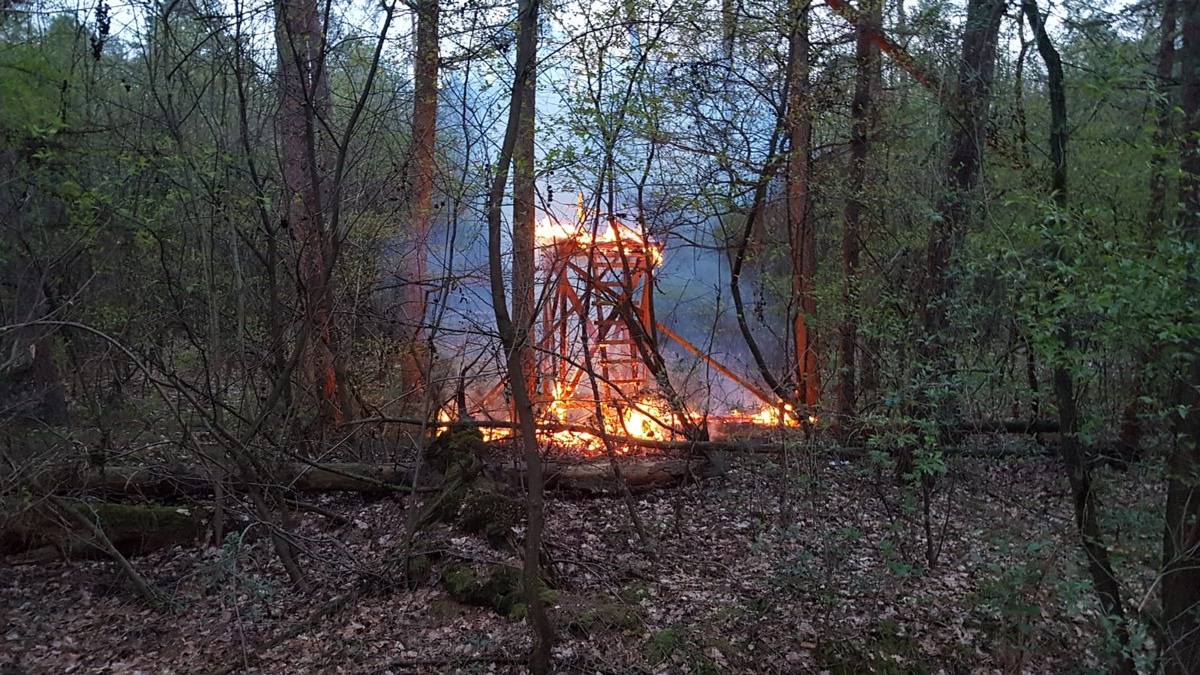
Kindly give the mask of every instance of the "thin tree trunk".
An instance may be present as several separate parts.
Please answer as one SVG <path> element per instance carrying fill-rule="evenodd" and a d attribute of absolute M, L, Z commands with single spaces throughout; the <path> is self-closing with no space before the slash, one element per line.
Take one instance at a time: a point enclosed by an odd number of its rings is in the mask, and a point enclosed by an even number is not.
<path fill-rule="evenodd" d="M 1158 241 L 1162 234 L 1167 214 L 1167 194 L 1169 179 L 1167 150 L 1174 137 L 1174 110 L 1177 100 L 1172 83 L 1175 65 L 1175 43 L 1178 36 L 1178 0 L 1162 0 L 1162 14 L 1155 77 L 1153 86 L 1155 123 L 1154 146 L 1150 164 L 1150 195 L 1147 216 L 1147 237 L 1150 242 Z"/>
<path fill-rule="evenodd" d="M 41 422 L 50 426 L 64 426 L 68 420 L 68 411 L 64 384 L 59 374 L 55 356 L 55 338 L 52 332 L 42 331 L 40 336 L 29 346 L 33 353 L 32 374 L 39 396 L 38 415 Z"/>
<path fill-rule="evenodd" d="M 1163 0 L 1155 77 L 1151 91 L 1154 98 L 1154 119 L 1155 127 L 1153 151 L 1150 162 L 1150 192 L 1146 223 L 1146 245 L 1153 246 L 1162 239 L 1166 221 L 1175 215 L 1174 208 L 1168 209 L 1167 196 L 1169 182 L 1168 149 L 1175 140 L 1174 110 L 1178 102 L 1178 95 L 1172 81 L 1175 63 L 1175 43 L 1178 36 L 1178 0 Z M 1161 360 L 1158 350 L 1141 350 L 1130 388 L 1129 401 L 1122 413 L 1118 442 L 1118 453 L 1123 461 L 1133 460 L 1139 455 L 1142 438 L 1142 397 L 1146 394 L 1145 368 Z"/>
<path fill-rule="evenodd" d="M 1200 359 L 1193 358 L 1177 375 L 1172 394 L 1173 409 L 1187 412 L 1170 416 L 1177 441 L 1167 463 L 1168 492 L 1165 515 L 1161 592 L 1164 620 L 1162 666 L 1166 675 L 1180 675 L 1200 672 Z M 1183 47 L 1180 57 L 1183 90 L 1182 105 L 1184 122 L 1183 137 L 1193 139 L 1200 135 L 1200 0 L 1185 0 L 1181 4 Z M 1180 174 L 1182 211 L 1180 235 L 1185 245 L 1200 246 L 1200 155 L 1192 142 L 1183 146 Z M 1188 258 L 1188 278 L 1193 296 L 1200 294 L 1200 273 L 1194 255 Z M 1183 351 L 1194 356 L 1200 353 L 1200 341 L 1192 338 Z"/>
<path fill-rule="evenodd" d="M 532 345 L 532 332 L 535 318 L 536 226 L 535 122 L 536 92 L 536 61 L 532 60 L 526 69 L 517 75 L 522 78 L 521 89 L 522 97 L 516 143 L 513 153 L 513 211 L 512 234 L 513 243 L 512 284 L 513 291 L 512 314 L 517 343 L 528 346 Z M 535 355 L 532 348 L 521 349 L 522 369 L 526 389 L 537 410 L 538 398 Z M 531 36 L 535 54 L 537 36 L 535 30 Z"/>
<path fill-rule="evenodd" d="M 870 0 L 863 5 L 856 29 L 856 82 L 851 111 L 852 120 L 849 194 L 845 209 L 842 232 L 843 287 L 842 300 L 844 315 L 840 329 L 837 372 L 838 382 L 837 420 L 840 430 L 853 420 L 857 408 L 856 363 L 859 317 L 858 272 L 862 235 L 863 212 L 866 207 L 866 178 L 874 113 L 873 90 L 881 63 L 878 50 L 871 40 L 871 29 L 877 30 L 882 20 L 882 1 Z"/>
<path fill-rule="evenodd" d="M 1099 521 L 1099 504 L 1092 489 L 1092 482 L 1079 437 L 1080 425 L 1073 373 L 1061 359 L 1053 367 L 1053 381 L 1059 416 L 1062 456 L 1072 491 L 1072 499 L 1077 527 L 1088 563 L 1088 568 L 1103 611 L 1113 624 L 1117 639 L 1123 647 L 1129 640 L 1129 632 L 1124 620 L 1119 583 L 1115 576 Z M 1068 125 L 1063 68 L 1060 56 L 1049 37 L 1035 0 L 1022 0 L 1022 9 L 1034 35 L 1036 45 L 1047 70 L 1047 85 L 1051 118 L 1049 149 L 1051 164 L 1051 196 L 1057 209 L 1064 212 L 1067 207 L 1067 159 Z M 1062 353 L 1069 354 L 1074 350 L 1074 337 L 1069 326 L 1063 325 L 1057 331 Z M 1136 670 L 1131 657 L 1121 654 L 1112 672 L 1133 674 Z M 1057 248 L 1051 255 L 1062 256 Z"/>
<path fill-rule="evenodd" d="M 503 198 L 518 139 L 522 134 L 522 117 L 527 114 L 531 121 L 533 112 L 521 110 L 534 99 L 526 90 L 533 78 L 536 55 L 536 36 L 540 0 L 518 0 L 518 39 L 515 72 L 508 121 L 487 203 L 489 267 L 491 297 L 517 415 L 527 471 L 528 489 L 526 501 L 527 519 L 523 572 L 523 592 L 534 637 L 528 665 L 530 671 L 538 675 L 550 672 L 553 629 L 540 594 L 541 543 L 544 524 L 544 480 L 540 450 L 535 430 L 535 412 L 527 382 L 531 374 L 525 367 L 531 360 L 526 354 L 533 348 L 527 341 L 527 332 L 518 329 L 508 311 L 502 263 L 501 228 Z M 532 164 L 525 169 L 532 173 Z"/>

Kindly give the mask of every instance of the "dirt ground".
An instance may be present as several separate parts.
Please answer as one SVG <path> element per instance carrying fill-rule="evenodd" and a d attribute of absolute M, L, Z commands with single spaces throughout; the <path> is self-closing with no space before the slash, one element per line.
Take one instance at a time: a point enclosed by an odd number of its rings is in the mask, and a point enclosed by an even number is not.
<path fill-rule="evenodd" d="M 723 474 L 695 484 L 635 496 L 635 508 L 649 539 L 641 541 L 621 498 L 549 498 L 546 552 L 552 561 L 551 604 L 556 625 L 555 670 L 568 673 L 893 673 L 1088 672 L 1100 665 L 1106 642 L 1080 560 L 1062 468 L 1053 460 L 1032 455 L 1001 460 L 956 459 L 929 492 L 929 529 L 925 527 L 922 490 L 898 488 L 893 476 L 870 465 L 799 452 L 790 456 L 733 459 Z M 516 552 L 444 529 L 422 542 L 434 566 L 414 590 L 391 583 L 386 562 L 403 539 L 406 506 L 400 497 L 368 502 L 350 494 L 319 502 L 349 520 L 339 525 L 318 514 L 298 514 L 298 534 L 315 590 L 293 592 L 261 529 L 252 525 L 220 547 L 180 547 L 133 559 L 137 569 L 173 599 L 169 610 L 144 606 L 114 564 L 103 561 L 0 567 L 0 673 L 371 673 L 518 672 L 530 639 L 526 623 L 486 608 L 458 604 L 446 592 L 445 569 L 469 565 L 481 573 L 521 563 Z M 1148 594 L 1160 526 L 1154 519 L 1162 497 L 1148 470 L 1100 474 L 1119 572 L 1136 602 Z M 1136 645 L 1153 654 L 1149 638 Z"/>

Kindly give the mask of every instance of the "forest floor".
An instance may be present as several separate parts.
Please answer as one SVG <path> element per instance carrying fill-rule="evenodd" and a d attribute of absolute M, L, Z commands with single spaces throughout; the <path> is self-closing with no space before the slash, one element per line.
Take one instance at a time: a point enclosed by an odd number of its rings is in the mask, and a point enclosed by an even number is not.
<path fill-rule="evenodd" d="M 818 454 L 789 458 L 786 471 L 776 458 L 736 458 L 722 475 L 691 485 L 639 495 L 634 500 L 650 542 L 641 542 L 621 498 L 548 499 L 547 551 L 554 560 L 552 612 L 557 627 L 556 672 L 617 673 L 1090 672 L 1102 662 L 1105 639 L 1080 559 L 1064 475 L 1057 461 L 1032 455 L 1001 460 L 955 459 L 930 492 L 934 563 L 929 565 L 920 489 L 899 489 L 892 475 Z M 180 547 L 133 559 L 137 569 L 173 599 L 173 609 L 157 610 L 144 605 L 115 566 L 105 561 L 0 567 L 0 673 L 285 673 L 518 672 L 530 640 L 525 622 L 452 601 L 436 574 L 450 564 L 520 566 L 517 554 L 447 530 L 440 534 L 441 555 L 427 582 L 414 589 L 374 589 L 313 620 L 320 607 L 378 574 L 406 531 L 403 498 L 372 501 L 346 494 L 320 503 L 349 520 L 341 526 L 319 515 L 296 514 L 314 591 L 293 591 L 266 538 L 230 536 L 223 547 Z M 1123 474 L 1101 472 L 1099 482 L 1119 571 L 1136 605 L 1149 591 L 1160 530 L 1153 517 L 1163 498 L 1148 468 Z"/>

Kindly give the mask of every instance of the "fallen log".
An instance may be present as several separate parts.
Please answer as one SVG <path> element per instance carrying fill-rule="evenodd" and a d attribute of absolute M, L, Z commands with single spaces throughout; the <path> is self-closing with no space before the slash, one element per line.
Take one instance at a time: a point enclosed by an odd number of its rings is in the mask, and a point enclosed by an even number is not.
<path fill-rule="evenodd" d="M 637 492 L 677 486 L 696 478 L 705 477 L 709 470 L 709 462 L 704 456 L 691 459 L 641 457 L 621 457 L 616 460 L 620 465 L 622 478 L 631 491 Z M 547 489 L 587 495 L 618 494 L 620 487 L 611 461 L 605 458 L 579 462 L 559 461 L 546 461 L 543 466 Z M 524 477 L 524 465 L 510 463 L 501 469 L 505 482 L 516 485 L 522 484 Z"/>
<path fill-rule="evenodd" d="M 981 434 L 1026 434 L 1059 433 L 1059 424 L 1057 420 L 1051 419 L 1034 419 L 1032 420 L 983 420 L 960 423 L 952 429 L 952 433 L 960 435 Z"/>
<path fill-rule="evenodd" d="M 210 509 L 193 507 L 140 505 L 94 502 L 75 502 L 56 508 L 46 504 L 16 512 L 16 516 L 0 521 L 0 555 L 27 554 L 16 562 L 41 562 L 51 559 L 70 559 L 107 556 L 106 543 L 98 541 L 91 527 L 82 527 L 81 518 L 100 528 L 115 550 L 124 555 L 136 555 L 196 540 L 205 532 L 211 513 Z M 15 513 L 12 504 L 4 504 L 3 511 Z"/>
<path fill-rule="evenodd" d="M 42 486 L 58 494 L 131 495 L 162 499 L 210 495 L 216 482 L 215 472 L 203 465 L 162 465 L 147 467 L 107 467 L 102 470 L 82 471 L 63 470 L 56 473 L 53 480 L 44 480 Z M 339 492 L 382 493 L 409 490 L 412 466 L 403 464 L 323 463 L 316 466 L 291 464 L 281 467 L 274 480 L 296 492 Z M 624 479 L 631 489 L 643 490 L 676 485 L 686 481 L 691 474 L 704 475 L 708 466 L 707 457 L 698 455 L 691 459 L 639 456 L 618 458 Z M 587 493 L 607 493 L 617 485 L 612 466 L 607 459 L 581 461 L 549 460 L 545 462 L 548 489 Z M 484 470 L 488 474 L 502 476 L 504 482 L 517 487 L 524 484 L 524 466 L 501 459 L 493 459 Z"/>
<path fill-rule="evenodd" d="M 150 466 L 110 466 L 93 470 L 62 469 L 41 480 L 41 484 L 53 492 L 76 492 L 99 495 L 137 495 L 159 499 L 212 494 L 220 472 L 207 465 L 174 464 Z M 402 464 L 322 463 L 315 466 L 301 463 L 290 463 L 280 467 L 271 479 L 288 488 L 300 492 L 388 492 L 405 490 L 411 479 L 411 466 Z"/>

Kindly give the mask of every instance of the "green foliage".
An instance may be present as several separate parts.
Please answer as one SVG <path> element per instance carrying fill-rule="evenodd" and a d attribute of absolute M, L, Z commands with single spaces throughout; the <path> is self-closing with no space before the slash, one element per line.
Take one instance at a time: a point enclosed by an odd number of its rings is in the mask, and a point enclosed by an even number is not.
<path fill-rule="evenodd" d="M 936 661 L 923 653 L 916 639 L 907 633 L 898 621 L 888 619 L 880 619 L 872 632 L 872 640 L 862 641 L 834 638 L 820 644 L 817 653 L 823 666 L 832 674 L 845 675 L 856 673 L 879 673 L 887 675 L 895 675 L 915 673 L 933 673 L 955 664 L 961 657 L 952 653 L 945 654 Z"/>
<path fill-rule="evenodd" d="M 1047 541 L 1032 541 L 1027 544 L 1022 562 L 1011 565 L 989 564 L 988 569 L 992 576 L 980 586 L 981 605 L 995 618 L 1001 631 L 1011 632 L 1027 638 L 1032 634 L 1043 611 L 1043 594 L 1047 588 L 1053 588 L 1054 580 L 1051 554 L 1053 550 Z"/>
<path fill-rule="evenodd" d="M 642 627 L 641 618 L 636 610 L 622 602 L 614 602 L 608 599 L 599 597 L 582 599 L 580 606 L 572 608 L 561 620 L 567 630 L 580 635 L 587 635 L 594 630 L 607 631 L 632 631 Z M 561 596 L 558 600 L 559 607 L 567 603 Z"/>
<path fill-rule="evenodd" d="M 1012 209 L 1028 215 L 1014 223 L 1007 245 L 996 249 L 989 262 L 1000 274 L 1017 321 L 1027 329 L 1033 349 L 1046 363 L 1066 367 L 1086 391 L 1106 365 L 1116 363 L 1139 369 L 1142 359 L 1154 352 L 1158 358 L 1149 359 L 1144 377 L 1163 377 L 1185 366 L 1192 357 L 1188 346 L 1200 336 L 1200 303 L 1187 289 L 1190 272 L 1200 261 L 1196 248 L 1173 235 L 1151 243 L 1112 237 L 1111 213 L 1090 209 L 1063 211 L 1041 200 L 1010 203 Z M 1161 393 L 1144 397 L 1141 404 L 1156 414 L 1165 415 Z M 1063 327 L 1070 327 L 1075 345 L 1067 349 L 1060 338 Z"/>
<path fill-rule="evenodd" d="M 674 628 L 665 628 L 652 634 L 644 647 L 647 663 L 657 665 L 667 661 L 683 642 L 683 637 L 680 631 Z"/>
<path fill-rule="evenodd" d="M 282 591 L 277 580 L 246 570 L 247 564 L 246 558 L 251 554 L 251 545 L 245 541 L 244 532 L 234 531 L 227 533 L 220 547 L 214 551 L 202 568 L 200 576 L 201 587 L 206 594 L 218 593 L 230 604 L 244 604 L 244 611 L 252 618 L 261 618 L 265 608 L 277 599 Z"/>

